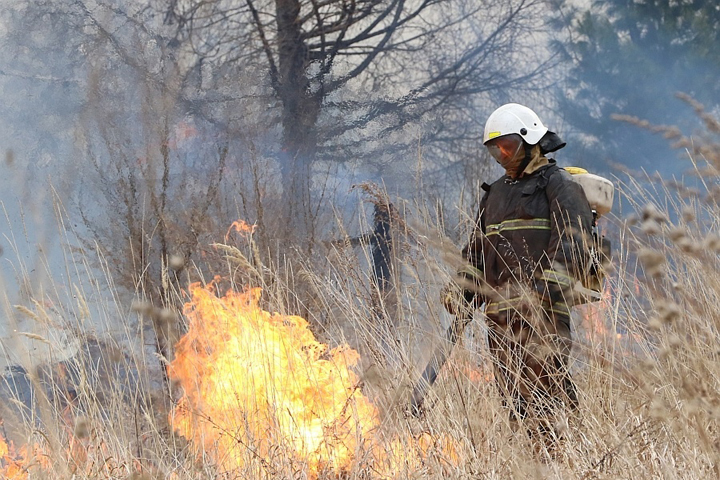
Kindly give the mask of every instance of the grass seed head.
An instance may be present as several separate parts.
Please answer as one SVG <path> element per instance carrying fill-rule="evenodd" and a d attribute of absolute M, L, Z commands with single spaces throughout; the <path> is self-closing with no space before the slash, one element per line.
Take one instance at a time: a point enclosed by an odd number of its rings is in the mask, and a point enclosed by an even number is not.
<path fill-rule="evenodd" d="M 90 426 L 88 420 L 83 417 L 78 417 L 75 422 L 74 431 L 74 436 L 79 439 L 84 439 L 89 437 L 90 430 Z"/>
<path fill-rule="evenodd" d="M 661 228 L 659 222 L 653 219 L 649 218 L 642 222 L 640 227 L 643 232 L 648 235 L 652 236 L 657 235 L 661 232 Z"/>
<path fill-rule="evenodd" d="M 660 252 L 656 250 L 648 248 L 643 248 L 638 252 L 638 257 L 648 275 L 657 276 L 663 272 L 666 260 L 665 256 Z"/>
<path fill-rule="evenodd" d="M 630 227 L 635 226 L 640 222 L 640 218 L 637 215 L 633 214 L 628 216 L 625 220 L 627 226 Z"/>
<path fill-rule="evenodd" d="M 152 314 L 154 307 L 150 302 L 135 300 L 131 305 L 131 309 L 139 314 L 148 316 Z"/>
<path fill-rule="evenodd" d="M 659 211 L 657 207 L 654 204 L 650 203 L 643 208 L 642 213 L 642 217 L 643 221 L 649 220 L 653 220 L 659 223 L 664 223 L 667 219 L 666 215 Z"/>
<path fill-rule="evenodd" d="M 689 222 L 693 222 L 696 218 L 696 214 L 695 210 L 691 207 L 689 206 L 685 206 L 682 210 L 682 217 L 684 221 Z"/>
<path fill-rule="evenodd" d="M 168 266 L 173 270 L 178 271 L 182 270 L 185 266 L 185 257 L 178 255 L 171 255 L 168 260 Z"/>
<path fill-rule="evenodd" d="M 652 401 L 650 407 L 650 416 L 654 418 L 659 420 L 668 418 L 669 414 L 668 410 L 665 405 L 661 397 L 655 397 Z"/>
<path fill-rule="evenodd" d="M 681 227 L 674 227 L 669 230 L 668 235 L 668 236 L 672 241 L 677 242 L 683 239 L 687 238 L 687 234 L 686 229 L 685 229 Z"/>
<path fill-rule="evenodd" d="M 685 236 L 679 239 L 676 243 L 678 249 L 684 253 L 694 255 L 698 253 L 702 250 L 702 246 L 700 243 L 696 242 L 690 238 Z"/>
<path fill-rule="evenodd" d="M 174 310 L 166 308 L 162 308 L 157 311 L 158 318 L 162 324 L 173 324 L 177 319 L 177 314 Z"/>
<path fill-rule="evenodd" d="M 653 330 L 658 331 L 662 329 L 663 325 L 663 323 L 659 317 L 653 316 L 648 321 L 648 327 Z"/>
<path fill-rule="evenodd" d="M 15 309 L 34 320 L 39 320 L 39 317 L 31 310 L 23 305 L 15 305 Z"/>
<path fill-rule="evenodd" d="M 658 313 L 662 321 L 666 323 L 671 323 L 677 320 L 681 317 L 682 313 L 680 306 L 673 302 L 668 301 L 666 302 L 658 302 L 657 307 Z"/>
<path fill-rule="evenodd" d="M 717 234 L 709 233 L 705 238 L 703 242 L 703 246 L 705 250 L 708 250 L 713 253 L 720 253 L 720 236 L 716 235 Z"/>

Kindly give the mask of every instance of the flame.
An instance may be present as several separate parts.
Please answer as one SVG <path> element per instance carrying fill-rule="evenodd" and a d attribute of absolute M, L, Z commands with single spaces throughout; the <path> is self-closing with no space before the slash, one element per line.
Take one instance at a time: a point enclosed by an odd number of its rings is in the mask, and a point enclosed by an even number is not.
<path fill-rule="evenodd" d="M 242 235 L 250 235 L 254 234 L 255 230 L 256 230 L 257 226 L 256 224 L 251 225 L 247 223 L 243 220 L 237 220 L 232 223 L 229 228 L 225 236 L 226 242 L 228 238 L 233 229 Z"/>
<path fill-rule="evenodd" d="M 171 413 L 170 420 L 175 430 L 187 439 L 198 456 L 213 459 L 220 471 L 241 474 L 261 470 L 277 474 L 283 465 L 300 465 L 309 477 L 316 478 L 324 472 L 348 472 L 362 459 L 372 457 L 374 471 L 392 470 L 415 463 L 433 452 L 456 456 L 447 439 L 392 439 L 380 444 L 378 430 L 380 424 L 377 409 L 360 391 L 358 377 L 351 369 L 359 360 L 358 353 L 346 346 L 331 349 L 317 341 L 304 318 L 270 313 L 258 307 L 261 289 L 253 288 L 241 293 L 230 290 L 222 297 L 214 295 L 216 284 L 205 286 L 194 284 L 189 287 L 190 300 L 185 306 L 184 312 L 189 322 L 188 333 L 177 343 L 175 357 L 169 368 L 170 377 L 182 386 L 184 393 Z"/>
<path fill-rule="evenodd" d="M 358 376 L 351 370 L 360 358 L 355 351 L 346 346 L 331 349 L 317 341 L 302 317 L 272 314 L 259 308 L 260 289 L 250 289 L 242 293 L 230 291 L 223 297 L 214 295 L 215 283 L 204 287 L 194 283 L 189 290 L 191 301 L 184 307 L 190 329 L 177 345 L 175 360 L 168 366 L 171 377 L 183 387 L 184 393 L 170 416 L 173 428 L 190 441 L 190 447 L 204 463 L 215 468 L 220 479 L 228 471 L 233 478 L 257 478 L 268 475 L 274 478 L 298 477 L 298 471 L 304 471 L 303 477 L 316 479 L 331 471 L 342 476 L 355 468 L 372 473 L 373 478 L 407 478 L 408 474 L 432 463 L 444 469 L 459 463 L 460 445 L 449 435 L 423 433 L 417 436 L 391 434 L 381 429 L 377 408 L 360 392 Z M 62 415 L 65 432 L 62 448 L 50 448 L 46 441 L 35 441 L 18 448 L 0 436 L 0 479 L 14 479 L 100 476 L 116 479 L 119 472 L 147 472 L 147 467 L 134 460 L 122 462 L 103 439 L 104 435 L 83 419 L 74 419 L 70 407 Z"/>
<path fill-rule="evenodd" d="M 26 480 L 30 478 L 48 478 L 83 477 L 101 475 L 105 478 L 116 478 L 118 472 L 126 468 L 115 460 L 108 446 L 103 439 L 96 436 L 80 438 L 71 433 L 70 425 L 66 425 L 62 428 L 66 433 L 64 447 L 58 449 L 57 456 L 50 456 L 51 449 L 45 441 L 34 441 L 16 448 L 12 441 L 8 442 L 0 434 L 0 478 L 12 480 Z M 138 472 L 143 468 L 137 468 Z"/>
<path fill-rule="evenodd" d="M 92 441 L 87 439 L 83 440 L 73 436 L 68 438 L 68 442 L 63 451 L 59 452 L 59 457 L 54 463 L 47 448 L 41 443 L 35 442 L 16 448 L 11 440 L 10 444 L 0 435 L 0 478 L 4 480 L 27 480 L 31 478 L 118 478 L 119 474 L 127 473 L 128 467 L 114 458 L 107 444 L 99 438 Z M 141 465 L 134 465 L 134 473 L 141 473 L 146 469 Z"/>
<path fill-rule="evenodd" d="M 447 368 L 443 369 L 439 374 L 443 377 L 448 377 L 451 371 L 456 375 L 458 374 L 470 381 L 471 383 L 479 385 L 494 382 L 494 374 L 491 367 L 487 365 L 478 365 L 469 359 L 465 358 L 466 359 L 457 359 L 449 365 L 453 369 Z"/>
<path fill-rule="evenodd" d="M 592 344 L 608 342 L 614 337 L 617 341 L 621 339 L 622 335 L 607 325 L 608 315 L 612 308 L 613 291 L 611 286 L 608 281 L 603 290 L 600 301 L 579 305 L 575 307 L 581 315 L 583 327 L 586 339 Z"/>
<path fill-rule="evenodd" d="M 189 330 L 176 347 L 176 358 L 170 366 L 170 376 L 182 385 L 184 394 L 174 411 L 173 423 L 175 430 L 191 440 L 198 450 L 219 452 L 219 462 L 225 470 L 242 469 L 253 458 L 268 459 L 279 451 L 289 456 L 305 459 L 312 472 L 327 468 L 337 471 L 349 467 L 354 454 L 378 424 L 376 408 L 360 393 L 357 376 L 349 369 L 358 361 L 358 354 L 345 346 L 330 350 L 315 339 L 302 317 L 271 314 L 258 308 L 260 289 L 252 289 L 242 293 L 230 291 L 221 299 L 212 294 L 213 284 L 206 288 L 194 283 L 190 288 L 191 302 L 185 305 L 185 314 L 189 320 Z"/>
<path fill-rule="evenodd" d="M 50 471 L 51 463 L 48 456 L 38 444 L 30 446 L 24 445 L 17 449 L 11 441 L 9 445 L 4 438 L 0 436 L 0 456 L 2 460 L 0 467 L 0 474 L 1 478 L 11 480 L 27 480 L 31 471 Z"/>

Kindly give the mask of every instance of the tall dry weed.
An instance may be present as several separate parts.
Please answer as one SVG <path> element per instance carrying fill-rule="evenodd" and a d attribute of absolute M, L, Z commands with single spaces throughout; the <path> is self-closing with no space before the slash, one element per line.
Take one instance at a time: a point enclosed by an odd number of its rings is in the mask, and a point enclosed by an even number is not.
<path fill-rule="evenodd" d="M 428 395 L 426 414 L 418 419 L 408 414 L 409 392 L 450 321 L 438 301 L 439 291 L 460 263 L 457 243 L 447 237 L 444 216 L 422 204 L 398 202 L 391 302 L 372 274 L 372 241 L 353 240 L 349 227 L 339 220 L 336 241 L 324 244 L 328 257 L 320 269 L 311 256 L 294 263 L 264 254 L 257 232 L 224 232 L 214 246 L 218 290 L 256 286 L 263 287 L 262 308 L 294 315 L 301 304 L 317 338 L 333 346 L 348 343 L 362 354 L 357 369 L 360 389 L 379 407 L 381 448 L 389 452 L 398 449 L 391 439 L 403 438 L 404 448 L 413 449 L 411 439 L 431 438 L 436 452 L 421 463 L 397 466 L 394 478 L 716 478 L 720 441 L 720 349 L 717 344 L 720 327 L 720 245 L 716 166 L 718 147 L 713 121 L 707 119 L 708 132 L 684 140 L 686 161 L 701 175 L 694 186 L 633 176 L 618 181 L 622 214 L 606 220 L 616 250 L 602 301 L 575 309 L 572 317 L 575 343 L 572 370 L 579 389 L 580 410 L 557 424 L 565 436 L 561 448 L 552 456 L 543 451 L 532 453 L 532 443 L 522 430 L 513 430 L 493 382 L 482 314 L 477 314 Z M 221 473 L 210 452 L 198 458 L 185 438 L 174 434 L 169 416 L 168 389 L 159 379 L 158 360 L 142 327 L 142 316 L 163 315 L 152 304 L 92 303 L 113 288 L 109 269 L 98 277 L 88 258 L 80 266 L 97 281 L 58 283 L 53 291 L 56 316 L 40 300 L 11 308 L 13 315 L 44 324 L 59 322 L 80 341 L 78 352 L 67 360 L 36 365 L 28 356 L 5 374 L 4 437 L 13 441 L 1 464 L 7 473 L 13 465 L 32 478 L 307 478 L 307 466 L 277 450 L 273 463 L 258 458 L 241 471 Z M 344 472 L 322 471 L 319 478 L 388 478 L 373 467 L 370 453 L 360 448 L 353 468 Z M 126 320 L 111 335 L 90 331 L 89 321 L 118 324 L 118 319 Z M 205 267 L 189 262 L 181 266 L 208 283 Z M 443 457 L 442 439 L 450 439 L 456 454 Z M 474 212 L 458 213 L 471 226 Z M 358 227 L 360 233 L 373 231 L 369 222 Z M 251 459 L 253 454 L 238 442 L 237 448 Z"/>

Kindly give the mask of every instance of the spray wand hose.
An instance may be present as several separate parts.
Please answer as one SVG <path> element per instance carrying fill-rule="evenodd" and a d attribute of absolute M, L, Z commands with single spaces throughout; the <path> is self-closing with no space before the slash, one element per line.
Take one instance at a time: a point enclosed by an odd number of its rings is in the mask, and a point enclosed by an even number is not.
<path fill-rule="evenodd" d="M 462 318 L 456 315 L 454 320 L 445 332 L 445 340 L 450 343 L 449 349 L 444 341 L 436 349 L 422 373 L 420 378 L 413 389 L 411 400 L 410 410 L 413 415 L 417 417 L 421 416 L 423 412 L 423 403 L 428 391 L 436 381 L 440 371 L 446 362 L 453 349 L 461 337 L 466 327 L 472 320 L 472 318 Z"/>

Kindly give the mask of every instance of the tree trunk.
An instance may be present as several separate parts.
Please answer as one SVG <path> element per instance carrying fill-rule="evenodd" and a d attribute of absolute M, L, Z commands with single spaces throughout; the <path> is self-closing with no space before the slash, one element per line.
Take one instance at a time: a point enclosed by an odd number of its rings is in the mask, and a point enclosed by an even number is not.
<path fill-rule="evenodd" d="M 280 160 L 283 188 L 283 202 L 287 218 L 286 227 L 309 235 L 312 225 L 312 214 L 310 193 L 311 169 L 315 157 L 317 145 L 316 123 L 322 100 L 322 93 L 311 93 L 307 70 L 309 66 L 308 50 L 303 40 L 300 25 L 300 4 L 298 0 L 276 0 L 276 6 L 278 33 L 278 91 L 282 104 L 283 148 Z"/>

